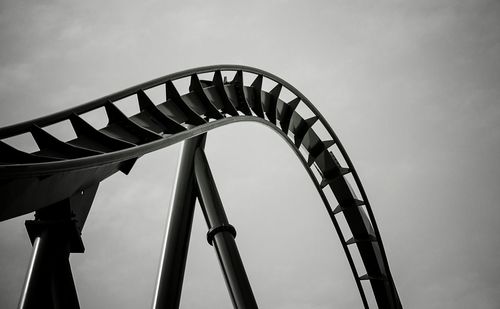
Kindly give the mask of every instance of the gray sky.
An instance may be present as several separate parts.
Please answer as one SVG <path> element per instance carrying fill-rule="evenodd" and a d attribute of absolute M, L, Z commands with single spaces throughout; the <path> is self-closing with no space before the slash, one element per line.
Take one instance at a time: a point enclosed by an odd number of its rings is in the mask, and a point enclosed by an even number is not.
<path fill-rule="evenodd" d="M 406 308 L 498 308 L 500 284 L 499 202 L 500 198 L 500 2 L 494 1 L 325 1 L 321 2 L 265 1 L 197 1 L 191 2 L 143 1 L 134 6 L 118 1 L 0 1 L 0 127 L 62 110 L 162 75 L 197 66 L 221 63 L 246 64 L 280 75 L 306 95 L 326 117 L 344 144 L 361 177 L 377 218 L 401 300 Z M 266 128 L 253 124 L 236 124 L 210 132 L 206 150 L 230 221 L 238 229 L 237 241 L 260 307 L 267 308 L 352 308 L 362 306 L 338 239 L 319 199 L 303 168 L 279 137 Z M 179 145 L 143 157 L 128 176 L 117 174 L 102 183 L 83 233 L 86 253 L 72 256 L 71 261 L 82 308 L 145 308 L 151 305 Z M 213 249 L 205 241 L 206 226 L 199 210 L 195 218 L 182 301 L 183 308 L 232 308 Z M 31 215 L 0 223 L 0 308 L 12 308 L 16 306 L 31 250 L 23 222 Z"/>

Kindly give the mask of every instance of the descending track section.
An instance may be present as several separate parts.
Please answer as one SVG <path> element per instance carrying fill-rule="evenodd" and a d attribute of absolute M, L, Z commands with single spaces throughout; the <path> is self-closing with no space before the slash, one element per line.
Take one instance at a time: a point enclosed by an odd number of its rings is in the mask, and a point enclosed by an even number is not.
<path fill-rule="evenodd" d="M 128 174 L 137 159 L 143 155 L 227 124 L 240 121 L 253 121 L 263 124 L 277 132 L 290 146 L 309 174 L 323 201 L 344 249 L 364 306 L 368 308 L 366 290 L 370 285 L 378 308 L 402 308 L 390 271 L 383 245 L 370 204 L 356 172 L 342 145 L 326 120 L 305 96 L 292 86 L 277 76 L 255 68 L 236 65 L 216 65 L 188 70 L 162 77 L 73 108 L 48 116 L 0 129 L 0 192 L 3 202 L 0 208 L 0 221 L 36 211 L 65 200 L 70 200 L 75 206 L 88 208 L 100 182 L 118 171 Z M 49 133 L 48 126 L 68 122 L 77 137 L 70 140 L 62 140 Z M 12 142 L 19 136 L 31 136 L 39 149 L 29 152 L 16 148 Z M 139 112 L 129 117 L 119 108 L 121 100 L 135 100 Z M 106 124 L 101 127 L 91 126 L 89 115 L 106 114 Z M 160 89 L 165 94 L 160 103 L 148 94 Z M 77 218 L 80 232 L 87 214 L 83 215 Z M 340 220 L 346 222 L 345 226 L 339 225 Z M 225 75 L 233 76 L 229 82 Z M 354 259 L 354 254 L 361 259 Z"/>

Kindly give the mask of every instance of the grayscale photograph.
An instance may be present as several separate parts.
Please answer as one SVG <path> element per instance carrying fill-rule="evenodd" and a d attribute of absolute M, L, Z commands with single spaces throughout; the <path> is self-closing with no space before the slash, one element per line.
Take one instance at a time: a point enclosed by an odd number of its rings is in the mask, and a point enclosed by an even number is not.
<path fill-rule="evenodd" d="M 226 1 L 59 1 L 1 0 L 0 9 L 0 308 L 36 309 L 149 308 L 155 309 L 202 308 L 260 308 L 295 309 L 361 308 L 500 309 L 500 25 L 500 2 L 495 0 L 353 1 Z"/>

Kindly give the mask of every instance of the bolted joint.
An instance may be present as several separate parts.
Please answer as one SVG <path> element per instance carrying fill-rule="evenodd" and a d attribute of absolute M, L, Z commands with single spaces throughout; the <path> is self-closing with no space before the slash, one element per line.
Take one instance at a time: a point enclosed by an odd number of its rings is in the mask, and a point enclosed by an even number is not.
<path fill-rule="evenodd" d="M 74 220 L 43 220 L 38 219 L 34 220 L 27 220 L 25 224 L 31 243 L 33 244 L 36 238 L 41 236 L 46 233 L 52 233 L 61 237 L 66 238 L 69 244 L 69 248 L 71 253 L 83 253 L 85 250 L 82 239 L 81 238 L 81 234 L 77 228 Z"/>
<path fill-rule="evenodd" d="M 235 239 L 236 235 L 236 231 L 234 227 L 230 224 L 226 223 L 228 224 L 224 224 L 214 227 L 212 227 L 207 233 L 207 240 L 209 244 L 213 246 L 213 243 L 215 235 L 221 232 L 229 232 Z"/>

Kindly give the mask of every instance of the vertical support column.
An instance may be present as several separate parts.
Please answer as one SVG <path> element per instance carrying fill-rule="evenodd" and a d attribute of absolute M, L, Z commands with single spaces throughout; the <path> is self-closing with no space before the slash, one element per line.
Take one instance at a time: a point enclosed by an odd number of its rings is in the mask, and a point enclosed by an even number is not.
<path fill-rule="evenodd" d="M 209 228 L 207 235 L 207 240 L 215 248 L 233 304 L 234 308 L 258 308 L 246 273 L 235 242 L 236 231 L 232 225 L 230 225 L 227 218 L 203 149 L 197 149 L 194 160 L 195 176 L 199 200 L 202 207 L 203 213 Z"/>
<path fill-rule="evenodd" d="M 59 255 L 58 260 L 53 260 L 56 264 L 54 268 L 53 274 L 52 287 L 52 295 L 54 302 L 54 309 L 79 308 L 78 298 L 69 261 L 69 252 Z"/>
<path fill-rule="evenodd" d="M 71 219 L 72 215 L 68 199 L 37 211 L 35 215 L 35 220 L 26 221 L 26 226 L 33 244 L 33 252 L 18 308 L 24 309 L 37 308 L 59 308 L 79 309 L 78 297 L 74 283 L 68 258 L 71 252 L 84 252 L 79 232 L 76 227 L 75 222 Z"/>
<path fill-rule="evenodd" d="M 154 296 L 153 305 L 153 309 L 174 309 L 179 307 L 183 280 L 194 212 L 196 197 L 194 189 L 194 179 L 193 160 L 196 149 L 205 147 L 206 134 L 204 134 L 185 141 L 182 144 L 176 178 L 173 191 L 164 242 L 156 288 Z"/>

